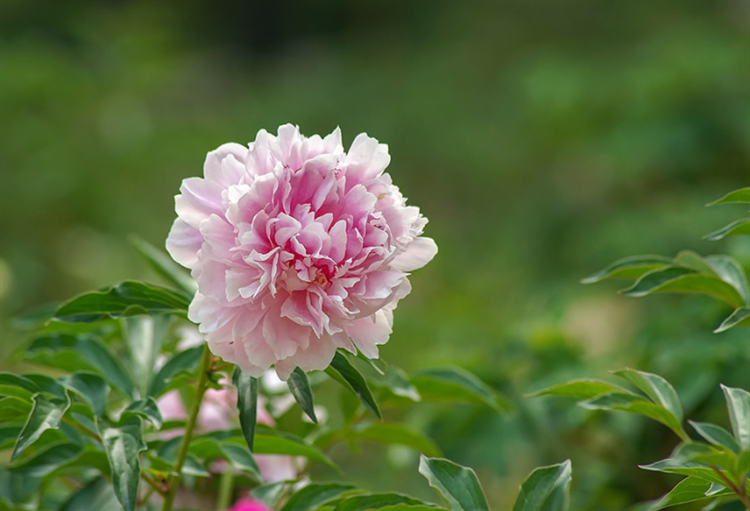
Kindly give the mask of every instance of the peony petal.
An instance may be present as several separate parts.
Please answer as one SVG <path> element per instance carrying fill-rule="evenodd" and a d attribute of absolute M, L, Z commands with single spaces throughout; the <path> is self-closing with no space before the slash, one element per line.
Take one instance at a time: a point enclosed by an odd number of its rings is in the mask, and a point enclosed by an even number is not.
<path fill-rule="evenodd" d="M 198 253 L 204 240 L 199 230 L 189 225 L 180 218 L 177 218 L 174 223 L 167 238 L 166 248 L 171 257 L 178 263 L 188 268 L 192 269 L 198 261 Z"/>
<path fill-rule="evenodd" d="M 390 311 L 386 312 L 381 310 L 372 316 L 359 319 L 353 321 L 351 326 L 346 327 L 345 330 L 359 350 L 367 357 L 373 359 L 378 357 L 378 350 L 377 345 L 385 344 L 392 332 L 392 315 L 389 315 Z"/>
<path fill-rule="evenodd" d="M 425 237 L 418 237 L 409 244 L 404 251 L 397 256 L 391 261 L 390 266 L 392 269 L 404 272 L 409 272 L 421 268 L 431 261 L 437 253 L 438 249 L 436 244 L 433 239 Z"/>

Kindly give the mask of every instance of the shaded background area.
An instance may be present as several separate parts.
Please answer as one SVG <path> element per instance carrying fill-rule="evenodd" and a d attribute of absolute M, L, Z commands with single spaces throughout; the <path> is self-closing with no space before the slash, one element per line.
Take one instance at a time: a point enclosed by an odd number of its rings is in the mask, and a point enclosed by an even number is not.
<path fill-rule="evenodd" d="M 663 428 L 626 415 L 585 412 L 564 399 L 523 399 L 523 394 L 572 377 L 607 377 L 607 370 L 628 366 L 659 372 L 675 383 L 690 417 L 727 423 L 718 382 L 748 388 L 748 332 L 709 333 L 729 311 L 706 298 L 659 296 L 637 301 L 615 295 L 617 283 L 583 287 L 578 279 L 621 257 L 641 253 L 673 254 L 686 247 L 704 254 L 726 251 L 750 266 L 750 245 L 746 238 L 710 243 L 700 237 L 742 215 L 742 206 L 706 209 L 703 204 L 750 181 L 750 0 L 594 2 L 589 0 L 348 2 L 342 1 L 82 1 L 0 0 L 0 303 L 1 367 L 26 334 L 13 326 L 11 318 L 32 307 L 127 278 L 154 279 L 127 241 L 133 232 L 162 247 L 174 216 L 172 198 L 183 178 L 200 175 L 206 152 L 227 141 L 250 142 L 258 130 L 292 121 L 308 136 L 342 127 L 346 146 L 362 130 L 390 145 L 392 178 L 430 220 L 427 230 L 441 248 L 435 261 L 413 276 L 414 292 L 400 305 L 392 338 L 382 357 L 409 370 L 455 363 L 471 370 L 516 401 L 520 411 L 509 420 L 475 407 L 419 407 L 405 419 L 428 432 L 454 461 L 475 467 L 496 510 L 508 509 L 524 476 L 535 466 L 573 458 L 575 510 L 604 511 L 661 495 L 675 480 L 635 468 L 668 453 L 676 440 Z M 431 495 L 416 470 L 415 453 L 366 445 L 360 454 L 336 452 L 348 475 L 368 488 Z"/>

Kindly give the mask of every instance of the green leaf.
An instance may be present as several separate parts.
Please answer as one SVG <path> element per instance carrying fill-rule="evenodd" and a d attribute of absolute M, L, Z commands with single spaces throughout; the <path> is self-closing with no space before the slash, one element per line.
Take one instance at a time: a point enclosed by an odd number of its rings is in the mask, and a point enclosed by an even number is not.
<path fill-rule="evenodd" d="M 132 244 L 153 270 L 167 281 L 185 293 L 191 296 L 195 295 L 198 288 L 195 280 L 180 266 L 173 261 L 169 255 L 140 237 L 135 236 L 131 236 L 130 240 Z"/>
<path fill-rule="evenodd" d="M 0 399 L 0 417 L 2 417 L 4 422 L 10 423 L 13 422 L 25 422 L 29 416 L 32 406 L 31 402 L 21 398 L 13 396 L 8 396 Z"/>
<path fill-rule="evenodd" d="M 380 419 L 382 418 L 378 405 L 374 398 L 366 381 L 362 375 L 349 361 L 343 353 L 337 351 L 332 361 L 330 367 L 325 371 L 335 379 L 341 383 L 343 381 L 345 386 L 354 392 L 367 409 Z M 340 379 L 334 376 L 337 374 Z"/>
<path fill-rule="evenodd" d="M 725 282 L 731 285 L 735 288 L 746 304 L 750 305 L 750 290 L 745 272 L 739 263 L 734 259 L 728 256 L 718 255 L 712 255 L 705 258 L 706 262 L 710 265 L 716 274 Z"/>
<path fill-rule="evenodd" d="M 337 471 L 339 470 L 338 466 L 326 455 L 321 451 L 301 438 L 291 434 L 266 428 L 262 428 L 255 435 L 254 448 L 253 452 L 256 454 L 279 454 L 295 456 L 302 456 L 325 464 Z"/>
<path fill-rule="evenodd" d="M 674 431 L 682 440 L 688 440 L 688 436 L 682 427 L 681 422 L 673 413 L 662 406 L 645 400 L 631 394 L 621 393 L 609 393 L 578 403 L 582 407 L 594 410 L 617 410 L 644 415 L 665 425 Z"/>
<path fill-rule="evenodd" d="M 711 241 L 717 241 L 729 236 L 742 235 L 750 235 L 750 219 L 739 219 L 705 236 L 703 239 Z"/>
<path fill-rule="evenodd" d="M 145 399 L 139 400 L 131 403 L 123 413 L 121 420 L 128 420 L 127 414 L 135 414 L 140 416 L 145 419 L 149 420 L 157 430 L 161 429 L 163 419 L 156 402 L 153 398 L 149 396 Z"/>
<path fill-rule="evenodd" d="M 401 424 L 395 423 L 374 423 L 370 424 L 360 424 L 352 429 L 352 434 L 354 438 L 369 440 L 387 444 L 394 444 L 406 446 L 428 456 L 438 456 L 441 454 L 439 448 L 428 438 L 421 433 L 411 429 Z"/>
<path fill-rule="evenodd" d="M 333 483 L 323 484 L 312 483 L 304 487 L 291 496 L 284 506 L 281 509 L 281 511 L 309 511 L 339 496 L 344 493 L 355 489 L 354 485 Z"/>
<path fill-rule="evenodd" d="M 652 373 L 627 368 L 622 370 L 612 372 L 616 375 L 625 379 L 647 395 L 654 403 L 659 404 L 669 411 L 681 422 L 683 417 L 683 410 L 678 395 L 672 386 L 667 380 L 660 376 Z"/>
<path fill-rule="evenodd" d="M 237 389 L 238 397 L 237 404 L 239 415 L 241 429 L 247 445 L 251 452 L 256 452 L 254 449 L 254 441 L 257 417 L 258 385 L 258 380 L 242 372 L 238 365 L 236 366 L 233 373 L 232 380 L 233 384 Z"/>
<path fill-rule="evenodd" d="M 134 389 L 132 381 L 123 368 L 122 364 L 112 352 L 109 347 L 96 337 L 88 334 L 70 334 L 52 333 L 36 338 L 25 352 L 27 357 L 51 367 L 62 369 L 69 371 L 86 370 L 95 372 L 109 382 L 112 386 L 125 392 L 127 396 L 132 396 Z"/>
<path fill-rule="evenodd" d="M 643 275 L 629 288 L 619 291 L 624 295 L 634 297 L 641 297 L 656 293 L 694 293 L 707 295 L 725 302 L 734 307 L 739 307 L 743 305 L 743 299 L 733 286 L 715 276 L 696 272 L 690 269 L 682 267 L 667 267 L 662 269 L 657 269 Z"/>
<path fill-rule="evenodd" d="M 126 511 L 134 511 L 136 503 L 141 472 L 139 453 L 147 448 L 142 439 L 142 419 L 136 415 L 132 415 L 117 427 L 103 427 L 99 424 L 100 433 L 112 471 L 111 475 L 116 496 Z"/>
<path fill-rule="evenodd" d="M 711 203 L 707 204 L 707 206 L 712 206 L 720 204 L 737 203 L 750 203 L 750 187 L 745 187 L 747 188 L 742 188 L 729 193 L 723 197 Z"/>
<path fill-rule="evenodd" d="M 229 442 L 221 442 L 215 438 L 207 437 L 201 437 L 191 443 L 190 450 L 197 458 L 204 459 L 222 459 L 230 462 L 233 467 L 239 470 L 250 473 L 259 480 L 262 480 L 260 470 L 251 453 L 244 446 Z"/>
<path fill-rule="evenodd" d="M 15 473 L 22 474 L 28 477 L 43 477 L 64 466 L 67 465 L 81 453 L 82 447 L 73 443 L 65 442 L 50 445 L 41 450 L 33 456 L 18 463 L 10 467 Z"/>
<path fill-rule="evenodd" d="M 172 357 L 152 378 L 149 384 L 148 395 L 156 398 L 171 388 L 170 385 L 175 377 L 179 374 L 185 372 L 192 373 L 196 371 L 203 355 L 204 346 L 200 345 L 181 352 Z"/>
<path fill-rule="evenodd" d="M 522 485 L 512 511 L 567 511 L 569 501 L 569 488 L 572 474 L 571 461 L 567 460 L 559 464 L 537 468 L 529 476 Z"/>
<path fill-rule="evenodd" d="M 35 393 L 41 392 L 41 389 L 31 380 L 23 376 L 12 373 L 4 372 L 0 372 L 0 395 L 7 396 L 13 396 L 30 402 Z"/>
<path fill-rule="evenodd" d="M 51 397 L 58 398 L 63 400 L 66 399 L 67 393 L 66 389 L 62 384 L 52 377 L 43 374 L 27 373 L 22 375 L 36 384 L 41 390 L 41 392 Z"/>
<path fill-rule="evenodd" d="M 317 424 L 317 418 L 314 409 L 312 391 L 305 372 L 297 366 L 286 381 L 291 393 L 299 405 L 305 413 L 313 422 Z"/>
<path fill-rule="evenodd" d="M 148 390 L 148 384 L 155 369 L 157 359 L 161 351 L 162 342 L 167 333 L 171 320 L 169 316 L 141 316 L 126 317 L 122 319 L 123 329 L 130 353 L 135 381 L 139 383 L 138 387 L 141 395 L 146 395 Z"/>
<path fill-rule="evenodd" d="M 718 328 L 714 330 L 714 333 L 720 333 L 735 327 L 750 327 L 750 308 L 736 308 L 731 315 L 724 320 Z"/>
<path fill-rule="evenodd" d="M 727 495 L 732 494 L 730 490 L 723 490 L 721 493 L 708 496 L 706 494 L 713 483 L 697 478 L 691 477 L 687 477 L 681 481 L 668 493 L 659 499 L 655 501 L 644 504 L 638 507 L 636 511 L 656 511 L 670 507 L 691 502 L 715 498 L 722 495 Z"/>
<path fill-rule="evenodd" d="M 632 256 L 621 259 L 611 264 L 602 270 L 592 275 L 581 280 L 581 283 L 588 284 L 594 283 L 611 278 L 637 278 L 646 273 L 672 264 L 672 259 L 667 257 L 656 255 L 645 255 L 643 256 Z"/>
<path fill-rule="evenodd" d="M 697 462 L 676 460 L 678 459 L 669 458 L 647 465 L 639 465 L 639 468 L 646 470 L 683 475 L 698 478 L 721 485 L 725 484 L 721 477 L 712 469 L 704 464 Z M 721 471 L 725 476 L 731 479 L 731 474 L 726 471 Z"/>
<path fill-rule="evenodd" d="M 109 387 L 103 378 L 96 374 L 85 372 L 78 372 L 64 377 L 60 380 L 63 384 L 71 389 L 78 395 L 90 406 L 96 416 L 104 416 L 109 391 Z"/>
<path fill-rule="evenodd" d="M 716 275 L 715 271 L 705 259 L 696 252 L 689 250 L 683 250 L 676 255 L 674 259 L 674 264 L 680 266 L 691 269 L 700 273 L 703 273 L 711 275 Z"/>
<path fill-rule="evenodd" d="M 88 292 L 74 298 L 62 305 L 55 314 L 55 319 L 67 322 L 83 322 L 87 323 L 96 322 L 106 318 L 117 318 L 140 314 L 149 314 L 153 315 L 166 314 L 184 315 L 187 311 L 192 296 L 185 293 L 154 285 L 133 281 L 126 281 L 100 291 Z"/>
<path fill-rule="evenodd" d="M 688 421 L 693 428 L 707 441 L 714 445 L 724 447 L 735 453 L 739 453 L 740 449 L 737 443 L 730 433 L 723 428 L 714 424 L 702 422 Z"/>
<path fill-rule="evenodd" d="M 338 501 L 333 511 L 358 511 L 392 509 L 397 505 L 413 506 L 414 511 L 420 511 L 426 507 L 431 510 L 435 510 L 437 506 L 431 506 L 424 502 L 404 495 L 393 493 L 356 495 Z M 477 509 L 471 511 L 480 511 L 478 507 Z M 401 509 L 410 509 L 407 507 Z"/>
<path fill-rule="evenodd" d="M 40 393 L 33 396 L 34 404 L 28 419 L 17 441 L 10 460 L 15 460 L 23 451 L 37 440 L 47 429 L 57 429 L 64 414 L 71 405 L 70 397 L 66 395 L 66 399 L 52 398 L 48 399 Z"/>
<path fill-rule="evenodd" d="M 23 428 L 23 424 L 8 424 L 4 423 L 0 425 L 0 450 L 3 450 L 13 446 L 15 443 L 18 436 Z M 3 415 L 3 419 L 6 419 Z"/>
<path fill-rule="evenodd" d="M 419 472 L 428 480 L 429 484 L 439 492 L 453 511 L 489 511 L 487 501 L 475 472 L 471 469 L 459 465 L 445 459 L 427 457 L 423 455 L 420 457 Z"/>
<path fill-rule="evenodd" d="M 100 476 L 88 482 L 85 486 L 71 496 L 58 511 L 100 511 L 117 509 L 119 505 L 115 495 L 111 484 L 105 479 Z"/>
<path fill-rule="evenodd" d="M 276 509 L 279 502 L 285 491 L 287 484 L 286 480 L 278 482 L 262 485 L 254 489 L 250 492 L 253 499 L 257 500 L 261 502 L 271 509 Z"/>
<path fill-rule="evenodd" d="M 494 390 L 471 373 L 461 368 L 452 367 L 418 371 L 412 376 L 411 381 L 425 401 L 450 402 L 460 401 L 484 404 L 498 411 L 511 412 L 513 408 L 509 401 L 503 397 Z"/>
<path fill-rule="evenodd" d="M 581 399 L 590 399 L 605 394 L 614 392 L 627 393 L 627 391 L 614 385 L 602 381 L 582 379 L 573 380 L 546 388 L 528 395 L 526 397 L 535 397 L 548 395 L 570 397 Z"/>
<path fill-rule="evenodd" d="M 417 389 L 411 382 L 409 378 L 403 370 L 397 367 L 390 366 L 387 367 L 381 380 L 384 385 L 393 395 L 409 399 L 414 402 L 420 402 L 422 398 Z"/>
<path fill-rule="evenodd" d="M 746 451 L 750 451 L 750 393 L 742 389 L 721 385 L 726 401 L 731 425 L 734 437 L 741 450 Z"/>

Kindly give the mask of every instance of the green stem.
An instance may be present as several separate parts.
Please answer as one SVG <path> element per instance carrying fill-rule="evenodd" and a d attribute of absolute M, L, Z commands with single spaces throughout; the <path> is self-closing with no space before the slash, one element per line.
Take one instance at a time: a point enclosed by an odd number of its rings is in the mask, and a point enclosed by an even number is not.
<path fill-rule="evenodd" d="M 163 504 L 162 511 L 171 511 L 175 497 L 181 481 L 181 472 L 186 459 L 202 401 L 207 387 L 208 378 L 211 367 L 212 360 L 212 356 L 206 345 L 204 349 L 200 370 L 199 380 L 197 386 L 195 399 L 192 406 L 182 441 L 180 445 L 176 462 L 174 472 L 169 479 L 169 488 Z"/>
<path fill-rule="evenodd" d="M 233 496 L 234 484 L 234 469 L 228 462 L 225 468 L 221 475 L 219 485 L 219 494 L 216 507 L 217 511 L 223 511 L 229 508 L 232 502 L 231 501 Z"/>

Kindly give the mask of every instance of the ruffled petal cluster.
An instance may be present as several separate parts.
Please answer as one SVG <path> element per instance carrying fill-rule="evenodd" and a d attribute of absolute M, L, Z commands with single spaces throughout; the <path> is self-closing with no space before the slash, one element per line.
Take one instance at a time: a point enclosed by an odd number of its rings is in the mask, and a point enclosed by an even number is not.
<path fill-rule="evenodd" d="M 245 373 L 258 377 L 272 365 L 283 380 L 298 366 L 305 371 L 326 369 L 338 347 L 376 359 L 379 345 L 389 340 L 396 303 L 410 292 L 408 273 L 425 265 L 438 252 L 434 240 L 421 236 L 427 220 L 416 207 L 409 206 L 385 170 L 390 161 L 387 146 L 361 133 L 345 153 L 338 128 L 326 138 L 301 136 L 297 126 L 283 125 L 275 136 L 261 130 L 250 145 L 225 144 L 207 155 L 203 178 L 185 179 L 176 200 L 177 218 L 167 240 L 167 250 L 177 262 L 191 269 L 199 289 L 189 309 L 189 319 L 198 324 L 214 354 L 240 366 Z"/>

